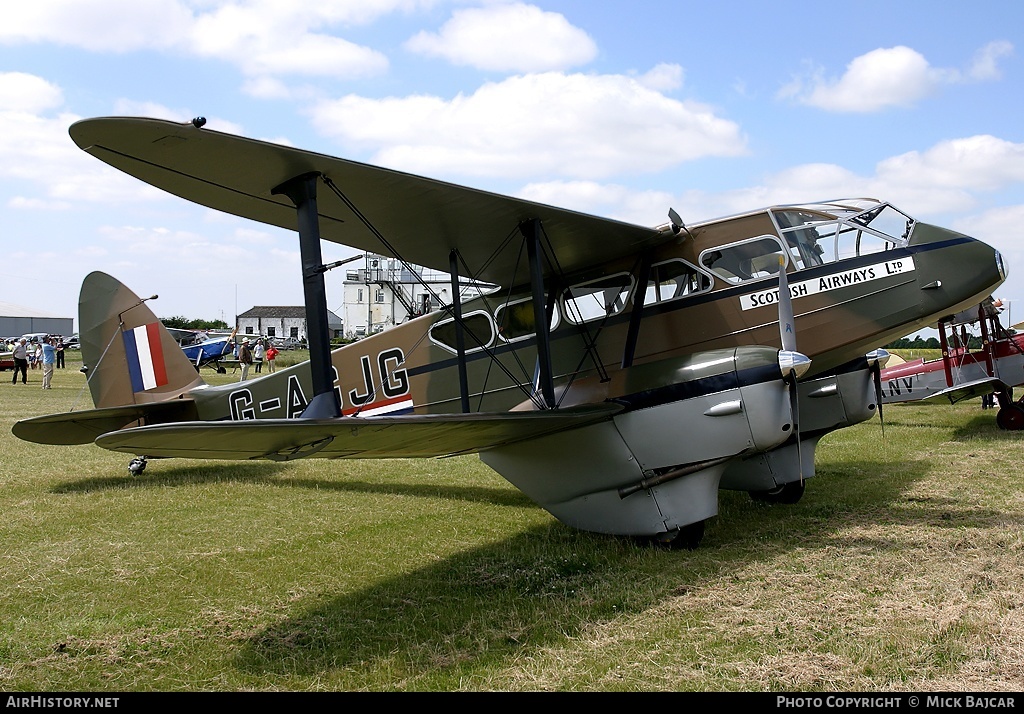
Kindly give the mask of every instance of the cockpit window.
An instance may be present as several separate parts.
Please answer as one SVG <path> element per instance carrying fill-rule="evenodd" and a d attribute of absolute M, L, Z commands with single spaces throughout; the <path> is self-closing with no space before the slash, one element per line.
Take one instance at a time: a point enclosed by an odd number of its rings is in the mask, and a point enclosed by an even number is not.
<path fill-rule="evenodd" d="M 762 236 L 752 239 L 704 251 L 700 257 L 700 263 L 721 278 L 733 284 L 777 275 L 784 251 L 776 236 Z"/>
<path fill-rule="evenodd" d="M 802 268 L 843 259 L 887 251 L 907 244 L 914 220 L 889 204 L 875 201 L 862 200 L 841 204 L 825 204 L 777 209 L 771 213 L 797 267 Z"/>
<path fill-rule="evenodd" d="M 700 271 L 694 266 L 682 260 L 674 259 L 652 265 L 644 300 L 646 305 L 670 301 L 709 290 L 712 284 L 711 278 L 706 274 Z"/>
<path fill-rule="evenodd" d="M 618 274 L 568 288 L 562 294 L 565 317 L 572 322 L 578 324 L 616 314 L 624 310 L 632 288 L 633 280 L 629 274 Z"/>

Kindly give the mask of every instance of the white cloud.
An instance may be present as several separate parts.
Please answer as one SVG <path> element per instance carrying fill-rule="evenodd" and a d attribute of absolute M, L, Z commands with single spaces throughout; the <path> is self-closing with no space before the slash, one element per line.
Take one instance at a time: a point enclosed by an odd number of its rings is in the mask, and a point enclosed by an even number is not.
<path fill-rule="evenodd" d="M 192 13 L 188 4 L 179 0 L 103 0 L 101 7 L 94 2 L 83 2 L 79 0 L 47 0 L 43 2 L 5 2 L 0 30 L 0 44 L 12 44 L 46 42 L 83 48 L 88 50 L 120 53 L 137 50 L 172 46 L 180 42 L 187 34 L 192 21 Z"/>
<path fill-rule="evenodd" d="M 1013 45 L 1006 41 L 995 41 L 983 47 L 976 53 L 968 73 L 971 79 L 980 81 L 998 79 L 1002 76 L 997 63 L 999 59 L 1013 55 Z"/>
<path fill-rule="evenodd" d="M 657 91 L 670 91 L 680 88 L 683 84 L 684 76 L 684 72 L 683 68 L 676 64 L 667 64 L 663 63 L 658 65 L 648 72 L 638 78 L 640 83 L 652 90 Z"/>
<path fill-rule="evenodd" d="M 878 165 L 878 174 L 881 179 L 894 185 L 986 191 L 993 190 L 1010 184 L 1024 181 L 1024 144 L 1017 144 L 988 135 L 980 135 L 941 142 L 924 152 L 910 152 L 884 160 Z"/>
<path fill-rule="evenodd" d="M 263 3 L 252 5 L 226 5 L 213 12 L 199 16 L 190 31 L 187 43 L 198 54 L 227 61 L 235 65 L 249 76 L 305 75 L 347 77 L 369 75 L 385 71 L 388 65 L 387 58 L 379 52 L 331 35 L 309 31 L 310 17 L 286 3 Z"/>
<path fill-rule="evenodd" d="M 805 88 L 803 79 L 784 90 L 784 94 L 793 94 L 803 103 L 830 111 L 867 113 L 891 106 L 909 106 L 933 92 L 941 81 L 941 74 L 930 67 L 926 59 L 916 51 L 906 47 L 878 49 L 856 58 L 848 65 L 845 74 L 837 80 L 824 80 L 818 71 L 810 81 L 811 89 Z"/>
<path fill-rule="evenodd" d="M 317 130 L 342 142 L 377 150 L 373 162 L 413 172 L 435 175 L 452 172 L 492 176 L 537 176 L 599 178 L 619 173 L 652 173 L 699 157 L 741 155 L 746 143 L 735 123 L 718 117 L 706 106 L 672 99 L 652 90 L 634 78 L 621 75 L 567 75 L 555 72 L 515 77 L 481 86 L 472 96 L 458 95 L 449 101 L 433 96 L 373 99 L 353 95 L 314 105 L 311 118 Z"/>
<path fill-rule="evenodd" d="M 0 73 L 0 112 L 24 112 L 33 114 L 60 107 L 63 103 L 63 94 L 60 88 L 37 76 L 18 72 Z"/>
<path fill-rule="evenodd" d="M 432 6 L 438 0 L 346 0 L 327 2 L 320 0 L 237 0 L 233 2 L 206 0 L 104 0 L 100 3 L 71 0 L 49 0 L 35 3 L 7 3 L 0 26 L 0 45 L 51 43 L 107 53 L 123 53 L 141 50 L 170 50 L 185 55 L 212 58 L 231 63 L 251 77 L 293 75 L 340 77 L 361 77 L 386 71 L 389 62 L 381 52 L 358 45 L 328 31 L 335 27 L 368 23 L 388 14 Z"/>
<path fill-rule="evenodd" d="M 416 53 L 443 58 L 457 65 L 466 65 L 490 71 L 537 72 L 566 69 L 589 63 L 597 54 L 596 44 L 585 32 L 570 24 L 562 14 L 544 11 L 535 6 L 521 3 L 503 3 L 455 11 L 438 33 L 420 32 L 405 43 L 406 49 Z"/>
<path fill-rule="evenodd" d="M 932 67 L 924 56 L 909 47 L 901 46 L 874 50 L 858 57 L 849 63 L 843 76 L 837 79 L 825 79 L 822 68 L 813 69 L 785 86 L 779 93 L 779 98 L 793 98 L 802 103 L 832 112 L 869 113 L 895 106 L 908 107 L 933 94 L 946 85 L 968 81 L 980 81 L 998 78 L 997 60 L 1012 53 L 1012 44 L 1000 41 L 988 44 L 975 55 L 971 66 L 966 72 Z"/>

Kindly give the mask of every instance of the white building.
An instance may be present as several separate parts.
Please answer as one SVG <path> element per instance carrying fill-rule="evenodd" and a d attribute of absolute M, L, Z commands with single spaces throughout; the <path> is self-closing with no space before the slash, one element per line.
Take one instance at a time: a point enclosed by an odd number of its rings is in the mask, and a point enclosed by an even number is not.
<path fill-rule="evenodd" d="M 417 266 L 406 266 L 396 259 L 368 253 L 363 257 L 363 268 L 350 268 L 346 272 L 342 313 L 346 337 L 355 338 L 382 331 L 425 313 L 434 311 L 451 303 L 451 282 L 448 274 L 427 270 Z M 467 299 L 467 290 L 463 288 L 463 300 Z"/>
<path fill-rule="evenodd" d="M 308 334 L 305 306 L 255 306 L 237 317 L 236 326 L 239 335 L 264 336 L 274 338 L 292 338 L 305 341 Z M 342 336 L 343 328 L 342 318 L 328 310 L 328 323 L 329 333 L 332 338 Z"/>

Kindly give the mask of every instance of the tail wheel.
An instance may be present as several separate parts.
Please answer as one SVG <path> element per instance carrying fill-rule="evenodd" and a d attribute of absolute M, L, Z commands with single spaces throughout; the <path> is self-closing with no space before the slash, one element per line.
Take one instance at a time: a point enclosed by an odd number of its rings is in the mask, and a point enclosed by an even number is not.
<path fill-rule="evenodd" d="M 996 422 L 1000 429 L 1014 431 L 1024 429 L 1024 408 L 1015 403 L 1000 408 L 997 413 Z"/>
<path fill-rule="evenodd" d="M 750 491 L 749 494 L 753 500 L 773 504 L 786 504 L 791 505 L 800 501 L 805 491 L 805 481 L 801 480 L 784 484 L 773 489 L 762 491 Z"/>

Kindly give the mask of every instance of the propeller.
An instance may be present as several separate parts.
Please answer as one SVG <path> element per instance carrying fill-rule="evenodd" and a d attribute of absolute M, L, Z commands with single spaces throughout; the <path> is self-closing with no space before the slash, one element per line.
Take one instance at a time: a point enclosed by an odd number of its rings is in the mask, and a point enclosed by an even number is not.
<path fill-rule="evenodd" d="M 880 371 L 886 365 L 890 357 L 890 353 L 884 349 L 879 348 L 866 354 L 869 369 L 872 375 L 875 391 L 876 403 L 878 410 L 880 421 L 882 435 L 884 439 L 884 421 L 882 409 L 882 389 Z"/>
<path fill-rule="evenodd" d="M 786 255 L 779 255 L 779 322 L 782 350 L 779 355 L 780 366 L 789 385 L 789 390 L 794 431 L 796 439 L 800 483 L 803 484 L 802 451 L 799 427 L 799 399 L 797 381 L 810 367 L 810 359 L 797 351 L 795 325 L 791 297 L 786 270 Z"/>

